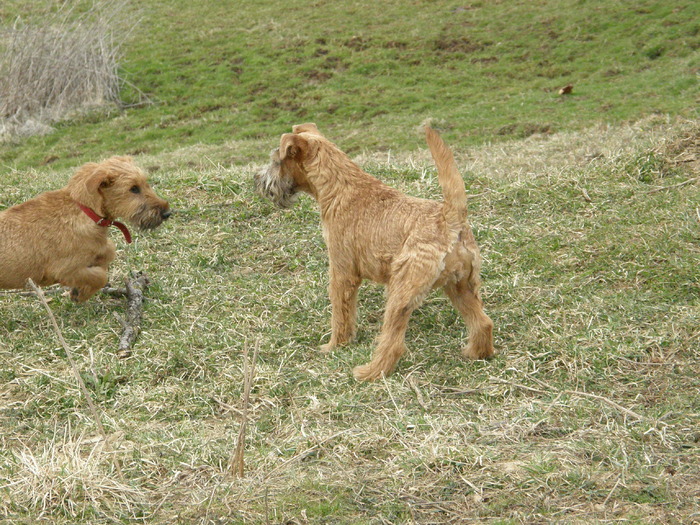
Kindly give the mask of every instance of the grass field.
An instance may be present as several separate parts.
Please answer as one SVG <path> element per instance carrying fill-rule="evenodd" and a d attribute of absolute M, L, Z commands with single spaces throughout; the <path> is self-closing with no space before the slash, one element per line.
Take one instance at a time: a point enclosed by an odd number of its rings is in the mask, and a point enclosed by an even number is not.
<path fill-rule="evenodd" d="M 8 169 L 38 168 L 47 162 L 63 168 L 113 153 L 157 154 L 200 143 L 217 145 L 235 139 L 234 145 L 212 160 L 227 165 L 259 161 L 261 145 L 288 129 L 291 123 L 314 120 L 343 141 L 349 153 L 383 150 L 413 151 L 421 144 L 409 131 L 428 118 L 439 123 L 452 143 L 468 145 L 526 137 L 532 134 L 583 129 L 600 122 L 628 122 L 656 113 L 697 117 L 700 32 L 700 6 L 692 0 L 601 2 L 570 0 L 519 2 L 403 1 L 302 3 L 286 10 L 273 0 L 251 2 L 150 0 L 146 5 L 133 2 L 116 37 L 128 34 L 122 47 L 125 109 L 89 114 L 57 125 L 54 133 L 17 144 L 0 144 L 0 164 Z M 20 13 L 25 21 L 44 12 L 46 4 L 38 1 L 6 0 L 0 8 L 0 16 L 10 24 Z M 572 82 L 572 96 L 559 97 L 558 89 Z"/>
<path fill-rule="evenodd" d="M 105 444 L 42 304 L 33 295 L 0 291 L 0 522 L 11 524 L 428 523 L 700 523 L 700 178 L 700 126 L 697 113 L 698 7 L 692 2 L 594 4 L 586 2 L 415 2 L 408 17 L 405 2 L 310 4 L 282 11 L 274 2 L 181 4 L 153 1 L 125 47 L 124 73 L 155 104 L 92 114 L 57 124 L 53 135 L 0 144 L 0 209 L 64 184 L 77 165 L 115 153 L 132 153 L 176 211 L 169 222 L 126 246 L 115 229 L 118 256 L 110 272 L 116 286 L 133 270 L 145 271 L 151 277 L 142 332 L 129 359 L 116 358 L 124 300 L 103 294 L 78 307 L 52 287 L 49 302 L 110 438 Z M 412 317 L 407 336 L 408 351 L 391 377 L 371 384 L 355 382 L 350 369 L 368 361 L 383 315 L 383 289 L 367 282 L 361 290 L 357 341 L 324 356 L 317 348 L 329 338 L 327 260 L 314 201 L 304 197 L 292 210 L 279 210 L 254 194 L 251 178 L 277 140 L 294 123 L 311 119 L 364 168 L 413 196 L 441 197 L 431 159 L 415 127 L 432 118 L 453 146 L 470 194 L 470 219 L 483 255 L 484 302 L 494 322 L 498 356 L 490 362 L 466 362 L 459 357 L 466 330 L 446 298 L 433 293 Z M 247 414 L 244 477 L 234 478 L 229 468 L 243 419 L 245 358 L 259 349 Z M 11 0 L 0 7 L 7 20 L 27 4 Z M 575 86 L 572 97 L 559 97 L 555 89 L 571 81 Z"/>

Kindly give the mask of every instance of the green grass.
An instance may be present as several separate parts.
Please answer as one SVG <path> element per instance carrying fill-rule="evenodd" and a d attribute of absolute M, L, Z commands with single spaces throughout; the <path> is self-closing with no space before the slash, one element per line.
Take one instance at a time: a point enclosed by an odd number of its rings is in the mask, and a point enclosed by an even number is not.
<path fill-rule="evenodd" d="M 16 144 L 0 145 L 0 161 L 6 168 L 38 167 L 49 161 L 63 168 L 113 153 L 160 154 L 198 143 L 228 145 L 211 160 L 227 165 L 258 161 L 270 138 L 303 121 L 313 121 L 344 140 L 347 151 L 415 150 L 422 144 L 412 131 L 425 118 L 438 122 L 452 143 L 467 145 L 584 128 L 600 122 L 619 123 L 658 113 L 697 116 L 700 31 L 700 8 L 695 1 L 594 3 L 571 0 L 539 2 L 425 2 L 408 5 L 403 1 L 303 4 L 286 9 L 269 0 L 241 3 L 210 1 L 191 3 L 153 0 L 145 7 L 131 6 L 124 15 L 125 30 L 133 29 L 123 48 L 124 103 L 137 104 L 146 96 L 153 104 L 89 115 L 59 124 L 55 133 Z M 11 0 L 0 12 L 9 23 L 14 14 L 40 14 L 39 1 L 29 12 L 25 2 Z M 558 88 L 573 82 L 573 95 L 558 96 Z"/>
<path fill-rule="evenodd" d="M 53 523 L 147 522 L 152 523 L 450 523 L 467 521 L 503 523 L 625 521 L 636 523 L 688 523 L 697 512 L 698 469 L 698 333 L 700 306 L 697 162 L 678 162 L 697 155 L 698 123 L 655 118 L 630 126 L 602 127 L 456 151 L 471 194 L 470 215 L 482 251 L 485 304 L 494 321 L 498 356 L 491 362 L 464 362 L 458 353 L 467 333 L 445 297 L 434 293 L 412 317 L 407 336 L 409 349 L 391 378 L 370 385 L 355 382 L 350 369 L 368 360 L 381 322 L 382 288 L 368 283 L 361 289 L 358 341 L 326 356 L 317 347 L 328 339 L 327 261 L 314 203 L 306 197 L 291 211 L 278 210 L 254 194 L 250 178 L 256 166 L 224 167 L 196 162 L 219 146 L 199 146 L 172 155 L 140 155 L 142 166 L 161 166 L 152 177 L 157 188 L 177 211 L 166 225 L 126 246 L 115 232 L 119 253 L 110 274 L 117 283 L 131 270 L 145 270 L 151 277 L 144 327 L 129 360 L 115 357 L 123 301 L 102 295 L 79 307 L 57 294 L 50 303 L 115 446 L 113 454 L 105 450 L 44 310 L 35 297 L 0 292 L 0 379 L 0 514 L 11 523 L 30 523 L 39 515 Z M 356 158 L 363 166 L 410 194 L 434 198 L 440 193 L 428 153 L 424 149 L 390 158 L 381 153 Z M 244 349 L 261 348 L 251 399 L 245 454 L 246 477 L 234 479 L 227 473 L 240 423 Z M 0 189 L 16 199 L 63 183 L 70 169 L 27 174 L 18 193 L 16 172 Z M 125 480 L 116 476 L 111 457 L 119 460 Z"/>
<path fill-rule="evenodd" d="M 322 3 L 282 8 L 274 2 L 152 2 L 126 19 L 142 19 L 124 48 L 123 75 L 155 104 L 86 115 L 57 124 L 54 134 L 0 145 L 0 209 L 63 185 L 79 163 L 131 152 L 175 211 L 170 222 L 126 245 L 114 230 L 118 253 L 109 275 L 117 285 L 134 269 L 150 275 L 143 328 L 130 359 L 116 357 L 124 301 L 103 294 L 78 307 L 52 288 L 50 305 L 110 436 L 111 448 L 105 447 L 45 311 L 36 297 L 0 290 L 0 522 L 16 524 L 417 523 L 691 523 L 698 520 L 700 483 L 699 447 L 700 203 L 697 97 L 698 8 L 693 2 L 657 3 L 526 2 Z M 253 193 L 251 178 L 279 136 L 297 122 L 311 120 L 367 170 L 412 196 L 441 197 L 430 155 L 414 129 L 428 117 L 439 125 L 455 151 L 470 194 L 470 219 L 483 255 L 484 302 L 494 322 L 498 356 L 490 362 L 466 362 L 459 356 L 467 330 L 444 296 L 433 293 L 412 317 L 407 336 L 408 351 L 391 377 L 373 384 L 356 383 L 350 370 L 368 360 L 381 324 L 384 299 L 380 286 L 367 283 L 361 289 L 357 341 L 325 356 L 317 348 L 328 340 L 327 260 L 315 204 L 305 196 L 292 210 L 279 210 Z M 260 349 L 250 403 L 243 479 L 232 478 L 228 468 L 239 431 L 243 388 L 243 352 Z M 42 5 L 11 0 L 0 5 L 0 16 L 9 23 L 17 13 L 40 14 Z M 572 81 L 573 95 L 560 98 L 556 90 Z M 137 92 L 126 90 L 124 101 L 136 102 Z"/>

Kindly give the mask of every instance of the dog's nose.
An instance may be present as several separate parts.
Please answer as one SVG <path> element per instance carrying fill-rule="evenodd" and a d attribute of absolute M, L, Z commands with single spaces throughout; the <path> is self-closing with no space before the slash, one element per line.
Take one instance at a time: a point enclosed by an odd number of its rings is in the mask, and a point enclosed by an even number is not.
<path fill-rule="evenodd" d="M 161 212 L 161 216 L 163 220 L 167 220 L 171 215 L 172 211 L 168 209 Z"/>

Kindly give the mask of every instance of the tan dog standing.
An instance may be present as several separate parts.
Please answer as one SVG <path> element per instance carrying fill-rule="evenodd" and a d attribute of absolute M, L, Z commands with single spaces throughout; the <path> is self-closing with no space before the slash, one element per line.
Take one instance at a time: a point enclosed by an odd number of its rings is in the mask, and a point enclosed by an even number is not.
<path fill-rule="evenodd" d="M 112 157 L 100 163 L 89 163 L 82 166 L 63 189 L 44 193 L 33 199 L 0 212 L 0 288 L 23 288 L 29 278 L 39 285 L 61 284 L 71 288 L 71 299 L 79 303 L 86 300 L 107 284 L 107 267 L 115 256 L 115 245 L 107 236 L 108 226 L 117 226 L 123 233 L 127 242 L 131 242 L 128 228 L 114 219 L 122 218 L 140 229 L 154 229 L 170 216 L 169 204 L 157 196 L 149 185 L 144 174 L 129 157 Z"/>
<path fill-rule="evenodd" d="M 432 289 L 442 287 L 469 327 L 469 341 L 462 354 L 471 359 L 490 358 L 494 353 L 492 334 L 493 323 L 483 310 L 480 295 L 480 257 L 478 248 L 467 220 L 467 199 L 464 185 L 451 152 L 434 129 L 426 129 L 427 142 L 438 169 L 438 178 L 444 194 L 444 203 L 406 196 L 363 171 L 332 143 L 322 136 L 314 124 L 293 126 L 293 133 L 282 135 L 279 148 L 272 152 L 270 166 L 254 176 L 259 193 L 283 207 L 292 205 L 299 190 L 312 195 L 319 203 L 324 237 L 330 260 L 330 279 L 329 292 L 332 309 L 332 332 L 330 342 L 321 348 L 328 351 L 351 340 L 355 333 L 357 293 L 362 280 L 369 279 L 387 285 L 387 301 L 381 333 L 371 363 L 354 368 L 355 378 L 362 380 L 372 380 L 391 373 L 405 349 L 405 333 L 410 315 Z"/>

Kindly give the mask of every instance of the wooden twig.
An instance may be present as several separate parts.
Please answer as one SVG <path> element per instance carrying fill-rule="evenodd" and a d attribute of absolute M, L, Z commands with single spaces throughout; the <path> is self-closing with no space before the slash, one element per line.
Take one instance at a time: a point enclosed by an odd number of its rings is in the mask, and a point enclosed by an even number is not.
<path fill-rule="evenodd" d="M 243 402 L 240 427 L 235 450 L 230 463 L 230 469 L 232 474 L 236 477 L 243 477 L 244 473 L 244 464 L 245 436 L 247 428 L 248 418 L 248 410 L 250 399 L 250 393 L 255 373 L 255 369 L 259 348 L 259 339 L 255 345 L 253 356 L 251 362 L 248 361 L 248 349 L 246 344 L 244 347 L 244 352 L 243 356 L 244 364 L 244 381 Z"/>
<path fill-rule="evenodd" d="M 127 295 L 127 292 L 126 288 L 116 288 L 109 286 L 105 286 L 101 291 L 102 293 L 115 297 L 123 297 Z"/>
<path fill-rule="evenodd" d="M 532 388 L 522 384 L 506 380 L 499 378 L 493 377 L 489 380 L 494 383 L 504 384 L 510 386 L 511 386 L 534 393 L 543 394 L 547 393 L 546 391 L 539 389 Z"/>
<path fill-rule="evenodd" d="M 423 395 L 411 376 L 410 375 L 407 379 L 408 384 L 413 390 L 416 395 L 416 399 L 419 404 L 425 411 L 429 411 L 429 407 L 425 402 Z"/>
<path fill-rule="evenodd" d="M 466 389 L 453 387 L 446 385 L 442 385 L 430 383 L 428 385 L 438 390 L 446 395 L 472 395 L 482 393 L 484 390 L 476 388 L 472 389 Z"/>
<path fill-rule="evenodd" d="M 606 397 L 590 393 L 573 390 L 563 390 L 564 393 L 575 396 L 586 397 L 600 401 L 628 415 L 641 421 L 656 423 L 655 420 L 639 414 L 629 409 Z"/>
<path fill-rule="evenodd" d="M 317 452 L 324 444 L 341 435 L 348 433 L 356 433 L 360 430 L 357 428 L 350 428 L 335 433 L 322 440 L 315 445 L 304 451 L 286 460 L 274 468 L 264 475 L 264 479 L 269 479 L 273 474 L 295 462 L 302 461 Z"/>
<path fill-rule="evenodd" d="M 123 326 L 118 349 L 117 356 L 121 358 L 129 357 L 134 343 L 139 333 L 143 312 L 144 293 L 150 283 L 148 278 L 144 272 L 134 272 L 131 277 L 126 279 L 126 295 L 127 301 L 126 318 L 121 321 Z"/>
<path fill-rule="evenodd" d="M 552 386 L 538 379 L 527 375 L 534 381 L 547 390 L 543 390 L 530 387 L 518 383 L 512 382 L 498 378 L 491 378 L 491 381 L 503 384 L 507 384 L 515 387 L 536 393 L 546 393 L 550 392 L 557 393 L 561 393 L 581 397 L 585 397 L 597 400 L 606 404 L 638 420 L 649 422 L 656 424 L 657 421 L 637 413 L 606 397 L 581 391 L 565 389 L 566 390 L 559 390 Z"/>
<path fill-rule="evenodd" d="M 81 375 L 76 362 L 73 357 L 73 353 L 69 346 L 66 342 L 50 307 L 42 290 L 29 278 L 27 281 L 29 285 L 34 291 L 44 306 L 52 323 L 55 333 L 65 352 L 74 375 L 79 385 L 81 391 L 86 400 L 90 411 L 100 434 L 104 441 L 106 451 L 111 452 L 111 445 L 101 421 L 100 415 L 84 382 Z M 123 480 L 123 475 L 119 464 L 116 458 L 113 458 L 113 464 L 121 480 Z"/>
<path fill-rule="evenodd" d="M 647 194 L 651 194 L 662 191 L 680 187 L 684 186 L 693 182 L 700 179 L 700 177 L 694 177 L 687 180 L 677 184 L 661 187 L 656 188 L 646 192 Z"/>
<path fill-rule="evenodd" d="M 602 505 L 604 507 L 606 506 L 612 495 L 617 488 L 620 483 L 622 479 L 621 475 L 617 480 L 613 487 L 604 501 Z"/>
<path fill-rule="evenodd" d="M 636 361 L 622 357 L 617 356 L 616 359 L 630 363 L 634 365 L 641 366 L 686 366 L 689 364 L 685 362 L 658 362 L 640 361 Z"/>
<path fill-rule="evenodd" d="M 0 293 L 5 294 L 16 294 L 20 296 L 27 297 L 33 297 L 37 296 L 36 292 L 32 291 L 20 290 L 2 290 Z M 56 295 L 60 294 L 65 293 L 65 289 L 58 287 L 51 287 L 53 288 L 43 290 L 43 293 L 45 296 L 50 295 Z M 47 300 L 50 301 L 51 299 Z"/>

